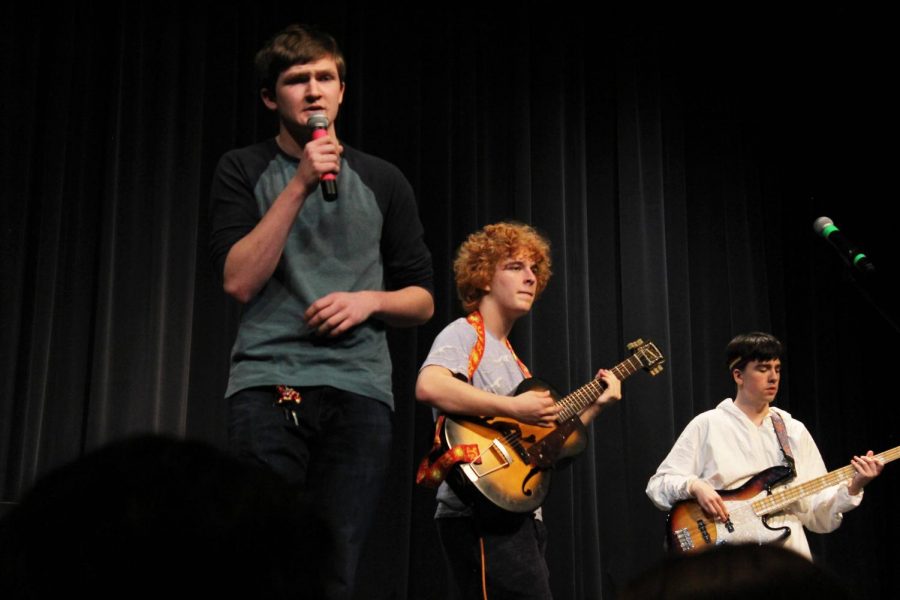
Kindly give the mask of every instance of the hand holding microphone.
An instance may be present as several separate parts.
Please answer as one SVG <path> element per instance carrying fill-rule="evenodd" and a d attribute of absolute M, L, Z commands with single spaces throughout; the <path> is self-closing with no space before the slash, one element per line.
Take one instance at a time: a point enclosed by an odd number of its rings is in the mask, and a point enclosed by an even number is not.
<path fill-rule="evenodd" d="M 328 135 L 328 119 L 326 115 L 322 114 L 315 114 L 310 117 L 307 122 L 307 126 L 312 130 L 312 139 L 317 140 Z M 325 200 L 329 201 L 333 201 L 337 199 L 337 190 L 336 177 L 335 173 L 325 173 L 320 176 L 320 182 Z"/>

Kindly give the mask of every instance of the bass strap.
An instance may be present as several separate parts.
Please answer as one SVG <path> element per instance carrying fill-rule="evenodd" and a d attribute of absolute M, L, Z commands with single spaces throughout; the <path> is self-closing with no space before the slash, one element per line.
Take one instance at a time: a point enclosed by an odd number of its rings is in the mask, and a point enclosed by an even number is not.
<path fill-rule="evenodd" d="M 796 476 L 795 460 L 792 453 L 788 439 L 785 423 L 782 418 L 777 412 L 770 410 L 770 416 L 776 436 L 780 445 L 785 465 L 791 469 L 792 477 Z"/>

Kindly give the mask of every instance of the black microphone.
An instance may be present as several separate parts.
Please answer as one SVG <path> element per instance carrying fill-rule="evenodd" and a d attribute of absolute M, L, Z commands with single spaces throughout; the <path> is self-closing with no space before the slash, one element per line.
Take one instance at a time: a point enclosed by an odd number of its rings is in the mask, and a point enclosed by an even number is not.
<path fill-rule="evenodd" d="M 310 116 L 307 122 L 307 126 L 312 130 L 312 139 L 318 139 L 328 134 L 328 119 L 326 115 L 322 114 L 315 114 Z M 320 178 L 320 182 L 325 200 L 330 201 L 336 200 L 338 195 L 337 191 L 336 178 L 335 173 L 325 173 Z"/>
<path fill-rule="evenodd" d="M 816 232 L 830 242 L 849 265 L 864 273 L 872 273 L 876 270 L 869 258 L 846 238 L 828 217 L 823 216 L 815 220 L 813 227 Z"/>

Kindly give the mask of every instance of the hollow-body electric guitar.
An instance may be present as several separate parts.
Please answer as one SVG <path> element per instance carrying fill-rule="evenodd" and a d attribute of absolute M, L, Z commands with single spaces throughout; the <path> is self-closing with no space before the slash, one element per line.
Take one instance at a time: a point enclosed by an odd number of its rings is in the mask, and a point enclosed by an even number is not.
<path fill-rule="evenodd" d="M 717 490 L 728 510 L 729 518 L 723 523 L 707 515 L 695 500 L 686 500 L 676 503 L 667 517 L 667 540 L 669 549 L 681 553 L 691 552 L 715 545 L 730 543 L 749 543 L 764 544 L 786 539 L 790 534 L 789 526 L 771 527 L 767 519 L 800 499 L 852 478 L 856 470 L 851 464 L 806 482 L 774 492 L 773 487 L 791 478 L 791 468 L 784 466 L 775 466 L 760 472 L 738 488 L 731 490 Z M 900 446 L 876 455 L 882 462 L 887 463 L 900 457 Z"/>
<path fill-rule="evenodd" d="M 469 497 L 472 488 L 496 506 L 506 511 L 522 513 L 532 511 L 541 505 L 549 490 L 551 470 L 558 460 L 571 457 L 582 451 L 586 444 L 586 431 L 578 415 L 600 395 L 605 387 L 601 380 L 595 379 L 562 398 L 550 387 L 536 378 L 523 380 L 515 391 L 514 396 L 530 390 L 549 390 L 556 403 L 562 407 L 557 417 L 557 423 L 551 428 L 525 424 L 510 418 L 490 417 L 448 416 L 444 425 L 442 439 L 445 450 L 460 445 L 478 445 L 478 459 L 468 463 L 461 463 L 455 467 L 462 476 L 449 479 L 457 492 Z M 640 369 L 645 369 L 653 376 L 661 371 L 664 358 L 654 344 L 639 339 L 626 346 L 633 352 L 632 356 L 610 369 L 622 381 Z"/>

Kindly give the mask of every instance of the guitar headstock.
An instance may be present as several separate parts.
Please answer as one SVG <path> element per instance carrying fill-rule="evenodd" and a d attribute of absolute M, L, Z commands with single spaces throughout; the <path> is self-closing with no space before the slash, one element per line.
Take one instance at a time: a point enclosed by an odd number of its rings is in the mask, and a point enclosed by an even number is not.
<path fill-rule="evenodd" d="M 644 342 L 641 337 L 626 345 L 628 350 L 633 351 L 633 358 L 636 358 L 640 363 L 642 368 L 652 376 L 659 374 L 663 369 L 663 363 L 666 361 L 662 354 L 652 341 Z"/>

